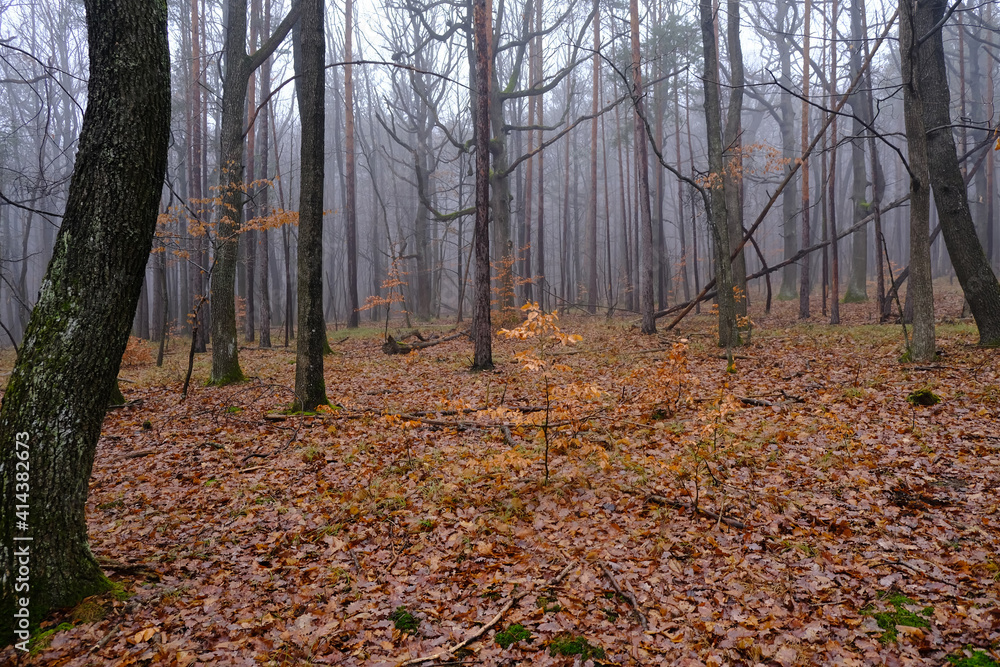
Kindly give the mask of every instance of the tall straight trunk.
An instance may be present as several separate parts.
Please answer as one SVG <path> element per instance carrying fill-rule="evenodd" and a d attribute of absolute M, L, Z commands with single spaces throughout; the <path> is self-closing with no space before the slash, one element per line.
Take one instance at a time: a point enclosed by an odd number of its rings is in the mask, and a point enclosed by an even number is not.
<path fill-rule="evenodd" d="M 603 172 L 605 223 L 605 243 L 607 294 L 608 314 L 612 313 L 616 303 L 614 296 L 612 254 L 612 239 L 610 223 L 611 219 L 610 202 L 609 171 L 609 162 L 606 137 L 606 122 L 602 116 L 601 124 L 602 159 L 604 166 Z M 595 20 L 599 19 L 595 15 Z"/>
<path fill-rule="evenodd" d="M 489 370 L 493 368 L 490 300 L 490 249 L 489 228 L 490 206 L 490 148 L 491 92 L 492 76 L 491 5 L 490 0 L 472 0 L 473 13 L 475 66 L 474 73 L 475 82 L 473 99 L 476 154 L 476 177 L 474 245 L 476 258 L 472 336 L 474 347 L 473 370 Z"/>
<path fill-rule="evenodd" d="M 936 27 L 917 49 L 921 66 L 915 82 L 923 104 L 923 118 L 927 133 L 927 147 L 930 177 L 936 205 L 949 255 L 979 330 L 981 346 L 1000 346 L 1000 287 L 977 235 L 969 207 L 966 188 L 959 166 L 951 127 L 950 101 L 941 27 Z M 929 0 L 912 7 L 916 34 L 924 35 L 943 18 L 946 7 L 944 0 Z"/>
<path fill-rule="evenodd" d="M 563 201 L 560 252 L 561 259 L 560 276 L 560 290 L 563 301 L 567 302 L 571 300 L 570 292 L 572 285 L 570 274 L 571 269 L 570 258 L 570 174 L 572 166 L 570 162 L 570 150 L 572 131 L 564 139 L 564 157 L 563 162 L 565 166 L 563 189 Z M 568 110 L 570 106 L 570 90 L 567 86 L 566 95 L 566 104 Z"/>
<path fill-rule="evenodd" d="M 296 349 L 295 408 L 302 411 L 313 411 L 318 405 L 327 404 L 324 375 L 324 349 L 327 343 L 323 307 L 323 211 L 325 127 L 325 69 L 324 0 L 302 0 L 301 14 L 295 29 L 293 54 L 296 78 L 296 93 L 301 123 L 299 222 L 298 247 L 298 317 L 299 337 Z M 348 18 L 352 1 L 347 0 Z"/>
<path fill-rule="evenodd" d="M 205 286 L 205 273 L 208 268 L 201 256 L 201 248 L 205 238 L 204 226 L 206 205 L 204 201 L 202 166 L 202 157 L 204 150 L 204 136 L 202 132 L 202 117 L 203 109 L 201 92 L 202 78 L 202 65 L 200 55 L 199 19 L 200 15 L 198 0 L 191 0 L 191 47 L 192 51 L 191 66 L 192 70 L 191 99 L 191 112 L 192 117 L 190 147 L 190 195 L 195 210 L 200 212 L 196 221 L 197 233 L 192 230 L 192 238 L 188 239 L 190 257 L 194 259 L 193 263 L 189 261 L 189 300 L 182 304 L 194 317 L 190 323 L 185 316 L 186 330 L 197 327 L 197 337 L 194 343 L 195 351 L 201 353 L 206 352 L 208 335 L 207 318 L 207 308 L 199 307 L 203 297 L 207 297 Z"/>
<path fill-rule="evenodd" d="M 836 185 L 838 136 L 837 117 L 834 117 L 831 126 L 831 146 L 827 202 L 829 211 L 828 215 L 832 241 L 831 246 L 831 296 L 830 323 L 834 325 L 840 324 L 839 293 L 839 263 L 836 196 Z M 829 78 L 830 94 L 830 105 L 836 104 L 838 98 L 837 87 L 837 53 L 838 35 L 837 24 L 839 15 L 837 0 L 832 0 L 830 25 L 832 37 L 830 45 L 830 74 Z"/>
<path fill-rule="evenodd" d="M 90 67 L 87 102 L 64 215 L 45 276 L 0 408 L 0 556 L 3 569 L 0 579 L 0 640 L 27 652 L 29 638 L 49 609 L 74 606 L 85 597 L 111 589 L 88 545 L 86 509 L 90 477 L 102 423 L 127 340 L 152 243 L 167 160 L 171 98 L 166 4 L 147 0 L 89 0 L 85 3 Z"/>
<path fill-rule="evenodd" d="M 677 217 L 681 248 L 681 275 L 683 288 L 684 300 L 690 302 L 691 296 L 688 263 L 689 258 L 687 241 L 684 202 L 684 182 L 677 178 Z M 675 160 L 678 170 L 682 166 L 681 148 L 680 119 L 679 97 L 680 87 L 680 74 L 675 75 L 674 106 L 674 117 Z"/>
<path fill-rule="evenodd" d="M 220 184 L 221 198 L 215 243 L 215 263 L 211 284 L 212 369 L 210 384 L 221 385 L 241 381 L 244 377 L 239 364 L 235 312 L 235 279 L 237 267 L 238 243 L 243 214 L 244 145 L 243 124 L 248 78 L 274 50 L 287 34 L 298 15 L 298 5 L 294 5 L 287 16 L 260 48 L 251 55 L 247 53 L 247 8 L 245 0 L 228 0 L 228 13 L 224 47 L 225 67 L 221 108 Z"/>
<path fill-rule="evenodd" d="M 803 154 L 806 154 L 809 142 L 809 115 L 810 41 L 811 0 L 805 0 L 804 7 L 802 107 L 801 130 L 801 145 Z M 803 248 L 807 248 L 811 245 L 809 164 L 808 157 L 803 159 L 801 168 L 802 176 L 802 236 L 801 243 Z M 799 318 L 804 319 L 810 317 L 810 294 L 811 286 L 810 277 L 811 255 L 807 254 L 801 259 L 799 297 Z"/>
<path fill-rule="evenodd" d="M 255 338 L 256 303 L 254 290 L 257 252 L 257 235 L 252 226 L 243 233 L 243 243 L 245 258 L 245 303 L 244 336 L 247 343 L 253 342 Z M 256 212 L 256 187 L 255 183 L 256 167 L 256 135 L 254 123 L 256 119 L 257 85 L 256 72 L 251 72 L 248 83 L 247 102 L 249 125 L 247 129 L 247 150 L 246 148 L 248 181 L 246 189 L 249 200 L 246 213 L 247 219 L 253 219 Z M 256 49 L 260 32 L 261 13 L 260 0 L 251 0 L 250 33 L 250 49 Z"/>
<path fill-rule="evenodd" d="M 346 189 L 345 212 L 345 231 L 347 251 L 348 328 L 357 328 L 359 324 L 359 300 L 357 280 L 358 261 L 357 234 L 356 186 L 354 136 L 354 107 L 352 54 L 353 22 L 353 0 L 345 0 L 345 37 L 344 56 L 346 64 L 344 68 L 345 136 L 345 171 Z"/>
<path fill-rule="evenodd" d="M 599 12 L 595 14 L 594 27 L 594 46 L 592 82 L 591 156 L 590 165 L 590 186 L 587 216 L 586 239 L 588 312 L 595 314 L 598 300 L 597 217 L 597 164 L 598 160 L 597 151 L 600 63 L 600 16 Z"/>
<path fill-rule="evenodd" d="M 692 258 L 695 292 L 700 293 L 699 261 L 698 248 L 697 219 L 697 207 L 693 200 L 690 209 L 692 236 Z M 685 85 L 685 123 L 687 130 L 687 143 L 690 173 L 695 174 L 692 134 L 690 118 L 690 87 Z M 695 306 L 695 312 L 700 314 L 700 301 Z"/>
<path fill-rule="evenodd" d="M 665 171 L 658 161 L 654 161 L 655 183 L 655 213 L 653 225 L 653 236 L 654 248 L 653 259 L 656 307 L 661 310 L 667 307 L 670 277 L 669 276 L 669 257 L 666 244 L 666 235 L 664 221 Z M 664 55 L 660 53 L 658 47 L 654 47 L 655 68 L 657 83 L 653 85 L 654 95 L 654 125 L 656 146 L 662 150 L 664 143 L 664 120 L 665 108 L 664 91 L 666 87 L 663 74 L 663 61 Z M 655 23 L 662 23 L 663 0 L 657 0 L 652 11 Z"/>
<path fill-rule="evenodd" d="M 629 311 L 634 310 L 634 293 L 633 284 L 631 280 L 632 272 L 629 239 L 628 209 L 625 173 L 626 162 L 623 153 L 623 141 L 620 135 L 617 142 L 618 154 L 619 178 L 619 187 L 621 198 L 622 241 L 622 262 L 624 277 L 624 290 L 626 297 L 625 306 Z M 620 130 L 621 124 L 618 107 L 616 104 L 615 109 L 615 127 Z"/>
<path fill-rule="evenodd" d="M 632 60 L 632 96 L 634 108 L 634 129 L 639 205 L 641 220 L 639 232 L 641 236 L 640 267 L 639 279 L 640 291 L 640 311 L 642 319 L 641 330 L 643 334 L 654 334 L 656 330 L 654 310 L 653 240 L 648 172 L 647 139 L 644 119 L 642 78 L 641 69 L 638 12 L 638 0 L 630 0 L 630 17 Z"/>
<path fill-rule="evenodd" d="M 743 239 L 743 191 L 742 126 L 741 120 L 743 104 L 745 79 L 740 34 L 739 0 L 728 0 L 727 36 L 728 40 L 731 77 L 731 89 L 723 145 L 726 152 L 723 182 L 725 190 L 728 233 L 730 239 Z M 740 296 L 735 303 L 737 316 L 746 316 L 747 310 L 746 257 L 742 248 L 732 262 L 733 284 Z"/>
<path fill-rule="evenodd" d="M 778 51 L 782 89 L 779 95 L 779 109 L 782 121 L 780 129 L 781 133 L 782 157 L 786 160 L 785 177 L 791 170 L 793 161 L 798 155 L 794 127 L 795 116 L 791 91 L 793 85 L 791 77 L 791 41 L 779 36 L 775 44 Z M 794 256 L 799 250 L 796 218 L 800 205 L 796 180 L 791 180 L 782 193 L 782 233 L 784 245 L 784 256 L 786 260 Z M 798 286 L 798 266 L 794 262 L 782 268 L 782 277 L 778 300 L 791 300 L 796 297 Z M 793 21 L 791 9 L 794 0 L 776 0 L 776 24 L 779 31 L 791 34 Z"/>
<path fill-rule="evenodd" d="M 864 135 L 867 131 L 865 124 L 870 123 L 864 94 L 859 85 L 851 95 L 849 100 L 853 113 L 851 162 L 853 174 L 852 198 L 853 208 L 853 222 L 855 226 L 869 214 L 870 205 L 867 199 L 867 173 L 864 152 Z M 845 303 L 863 302 L 867 300 L 868 241 L 869 231 L 866 225 L 854 232 L 852 236 L 851 268 L 846 292 L 844 298 Z M 864 0 L 852 0 L 850 12 L 852 44 L 858 45 L 864 39 L 862 17 L 865 10 Z M 851 48 L 849 60 L 850 74 L 852 80 L 860 75 L 862 60 L 862 48 Z M 880 250 L 876 249 L 876 256 L 880 255 Z"/>
<path fill-rule="evenodd" d="M 909 361 L 929 361 L 934 359 L 936 352 L 929 233 L 930 203 L 930 183 L 927 148 L 927 134 L 923 116 L 922 86 L 918 83 L 921 70 L 931 65 L 923 61 L 929 54 L 916 47 L 916 41 L 931 26 L 915 21 L 914 6 L 918 0 L 901 0 L 899 29 L 904 111 L 910 178 L 910 272 L 907 299 L 913 303 L 913 338 Z"/>
<path fill-rule="evenodd" d="M 538 153 L 537 185 L 538 195 L 537 220 L 537 241 L 536 246 L 537 250 L 535 254 L 537 258 L 537 275 L 539 299 L 544 308 L 548 301 L 545 283 L 545 246 L 544 241 L 545 237 L 544 196 L 544 151 Z M 543 130 L 539 130 L 539 145 L 544 141 Z M 539 122 L 544 121 L 541 115 L 542 105 L 539 100 Z M 530 266 L 530 254 L 527 258 Z"/>
<path fill-rule="evenodd" d="M 594 29 L 594 48 L 593 69 L 590 106 L 593 117 L 590 122 L 590 190 L 587 205 L 587 227 L 586 231 L 587 251 L 587 311 L 591 313 L 597 312 L 597 154 L 597 112 L 600 99 L 601 58 L 599 53 L 601 48 L 601 20 L 596 1 L 595 4 Z"/>
<path fill-rule="evenodd" d="M 719 69 L 718 52 L 711 0 L 699 0 L 700 24 L 703 44 L 704 64 L 703 86 L 708 148 L 709 174 L 711 174 L 709 224 L 714 242 L 718 309 L 719 345 L 728 348 L 739 344 L 734 297 L 726 199 L 721 176 L 724 168 L 721 113 L 718 80 Z"/>
<path fill-rule="evenodd" d="M 526 160 L 523 209 L 525 247 L 530 244 L 532 236 L 532 221 L 534 198 L 534 173 L 535 155 Z M 536 114 L 536 109 L 541 106 L 539 96 L 533 95 L 528 97 L 528 126 L 542 125 Z M 534 87 L 536 83 L 534 63 L 536 55 L 537 39 L 532 39 L 529 43 L 529 78 L 530 86 Z M 535 147 L 535 129 L 529 129 L 527 140 L 527 153 L 531 155 Z M 530 278 L 531 274 L 530 253 L 524 257 L 524 267 L 523 274 L 525 278 Z M 525 300 L 531 302 L 529 283 L 525 283 Z"/>
<path fill-rule="evenodd" d="M 269 270 L 269 230 L 265 225 L 259 232 L 259 242 L 257 246 L 259 268 L 261 304 L 260 311 L 260 328 L 259 347 L 264 349 L 271 348 L 271 312 Z M 258 140 L 260 151 L 259 179 L 264 183 L 260 191 L 257 215 L 263 219 L 271 214 L 269 206 L 270 176 L 269 166 L 270 120 L 270 103 L 262 109 L 258 122 Z M 261 68 L 261 88 L 262 98 L 266 99 L 271 94 L 271 59 L 267 58 Z M 270 31 L 271 15 L 271 0 L 264 0 L 263 17 L 264 32 Z"/>

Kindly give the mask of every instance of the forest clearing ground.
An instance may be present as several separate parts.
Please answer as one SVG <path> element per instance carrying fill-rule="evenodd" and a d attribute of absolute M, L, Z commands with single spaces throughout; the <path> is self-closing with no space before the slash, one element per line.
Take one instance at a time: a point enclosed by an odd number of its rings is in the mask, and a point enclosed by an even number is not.
<path fill-rule="evenodd" d="M 842 306 L 847 327 L 794 323 L 793 304 L 775 303 L 775 315 L 759 319 L 750 346 L 738 350 L 733 374 L 714 343 L 709 315 L 684 320 L 681 332 L 642 337 L 629 319 L 567 316 L 558 324 L 584 341 L 549 357 L 550 410 L 551 479 L 543 485 L 544 420 L 546 398 L 542 371 L 526 372 L 513 355 L 538 343 L 495 338 L 496 373 L 469 374 L 471 346 L 461 338 L 405 356 L 381 353 L 381 330 L 362 335 L 329 332 L 334 352 L 325 360 L 328 396 L 342 407 L 329 414 L 265 419 L 290 404 L 295 365 L 292 349 L 240 351 L 248 383 L 224 388 L 205 387 L 207 355 L 200 355 L 188 400 L 179 401 L 185 355 L 176 341 L 162 370 L 149 363 L 122 368 L 123 391 L 132 406 L 109 411 L 95 461 L 88 511 L 92 549 L 127 594 L 105 595 L 46 623 L 72 622 L 22 664 L 173 665 L 397 664 L 455 646 L 517 597 L 498 623 L 456 658 L 472 664 L 571 664 L 580 651 L 603 664 L 939 665 L 965 647 L 1000 653 L 1000 352 L 975 348 L 975 328 L 963 322 L 938 326 L 940 363 L 900 365 L 901 327 L 859 325 L 874 318 L 871 304 Z M 943 399 L 937 406 L 911 407 L 906 396 L 926 386 Z M 569 573 L 554 587 L 546 584 L 569 565 Z M 655 505 L 650 495 L 678 505 Z"/>

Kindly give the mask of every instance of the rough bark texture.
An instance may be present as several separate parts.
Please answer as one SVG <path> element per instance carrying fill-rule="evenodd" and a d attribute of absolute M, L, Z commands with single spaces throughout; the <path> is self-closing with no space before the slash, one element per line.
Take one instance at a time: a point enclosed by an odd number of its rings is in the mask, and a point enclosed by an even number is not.
<path fill-rule="evenodd" d="M 929 233 L 930 203 L 930 180 L 928 166 L 926 131 L 923 120 L 923 106 L 920 88 L 915 77 L 926 65 L 922 60 L 921 50 L 916 48 L 915 41 L 928 27 L 915 21 L 913 0 L 901 0 L 900 5 L 900 48 L 904 109 L 910 179 L 910 281 L 907 295 L 913 304 L 913 339 L 910 355 L 910 361 L 929 361 L 935 357 L 935 335 Z"/>
<path fill-rule="evenodd" d="M 725 159 L 726 164 L 724 182 L 727 211 L 727 221 L 730 239 L 741 239 L 743 235 L 743 202 L 742 115 L 745 80 L 742 49 L 740 39 L 740 17 L 738 0 L 728 0 L 727 35 L 731 75 L 729 104 L 723 144 L 727 152 Z M 740 289 L 741 297 L 735 304 L 737 314 L 743 316 L 747 313 L 747 293 L 745 252 L 741 249 L 733 260 L 732 266 L 734 285 Z"/>
<path fill-rule="evenodd" d="M 475 273 L 472 335 L 474 346 L 473 370 L 489 370 L 493 368 L 492 351 L 492 334 L 490 304 L 490 250 L 489 229 L 490 195 L 490 103 L 492 48 L 490 37 L 491 16 L 487 0 L 473 0 L 475 53 L 475 94 L 473 98 L 476 151 L 475 194 L 476 212 L 474 232 Z"/>
<path fill-rule="evenodd" d="M 709 227 L 714 239 L 716 283 L 718 287 L 719 346 L 730 347 L 738 344 L 735 307 L 726 201 L 722 177 L 723 167 L 723 154 L 721 116 L 718 83 L 718 53 L 711 0 L 701 0 L 699 5 L 705 69 L 703 78 L 710 180 L 710 204 Z"/>
<path fill-rule="evenodd" d="M 295 382 L 296 410 L 312 411 L 319 405 L 328 403 L 325 390 L 323 353 L 326 342 L 326 332 L 323 311 L 323 277 L 322 273 L 325 89 L 325 62 L 324 13 L 322 0 L 303 0 L 299 21 L 295 28 L 293 53 L 296 77 L 296 91 L 301 123 L 299 229 L 297 249 L 298 307 L 297 317 L 299 334 L 296 350 L 296 375 Z"/>
<path fill-rule="evenodd" d="M 126 344 L 154 232 L 166 163 L 170 108 L 169 62 L 165 4 L 144 0 L 86 0 L 90 66 L 89 95 L 65 214 L 55 248 L 0 410 L 0 481 L 3 503 L 0 507 L 0 588 L 1 640 L 12 640 L 15 597 L 28 600 L 29 622 L 35 627 L 49 608 L 69 606 L 109 586 L 88 546 L 85 510 L 90 475 L 104 413 Z M 25 528 L 14 513 L 16 504 L 29 505 Z M 23 565 L 31 572 L 20 580 Z M 17 455 L 27 451 L 27 461 Z"/>
<path fill-rule="evenodd" d="M 654 311 L 654 293 L 653 240 L 648 171 L 647 137 L 643 119 L 642 86 L 638 16 L 638 0 L 630 0 L 630 17 L 632 60 L 632 97 L 635 108 L 634 115 L 634 129 L 636 157 L 640 221 L 639 232 L 641 239 L 639 282 L 639 306 L 642 319 L 641 330 L 643 334 L 654 334 L 656 330 Z"/>
<path fill-rule="evenodd" d="M 923 118 L 927 133 L 927 148 L 930 176 L 935 202 L 948 252 L 978 328 L 981 346 L 1000 346 L 1000 286 L 978 238 L 968 204 L 966 187 L 959 167 L 949 110 L 950 100 L 941 29 L 937 28 L 918 48 L 921 66 L 915 81 L 923 103 Z M 944 0 L 930 0 L 914 5 L 913 14 L 915 26 L 927 26 L 924 30 L 917 28 L 916 33 L 922 36 L 943 17 L 946 7 Z"/>

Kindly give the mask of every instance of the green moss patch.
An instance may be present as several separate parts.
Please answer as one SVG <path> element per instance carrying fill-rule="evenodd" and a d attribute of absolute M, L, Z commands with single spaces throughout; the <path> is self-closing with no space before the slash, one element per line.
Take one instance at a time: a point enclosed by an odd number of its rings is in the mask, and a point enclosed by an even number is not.
<path fill-rule="evenodd" d="M 572 656 L 577 655 L 581 656 L 581 661 L 585 661 L 591 659 L 604 659 L 606 655 L 605 650 L 599 646 L 592 645 L 583 636 L 576 636 L 567 633 L 559 635 L 549 642 L 549 651 L 551 656 L 563 655 L 564 656 Z"/>
<path fill-rule="evenodd" d="M 883 599 L 894 609 L 878 612 L 872 606 L 861 610 L 862 614 L 872 616 L 876 621 L 879 627 L 884 631 L 879 640 L 883 643 L 895 642 L 898 638 L 897 626 L 902 626 L 922 628 L 930 627 L 930 621 L 926 618 L 933 614 L 933 607 L 928 606 L 916 613 L 906 607 L 919 604 L 901 593 L 893 593 L 888 595 Z"/>
<path fill-rule="evenodd" d="M 964 649 L 962 649 L 947 657 L 948 663 L 957 667 L 1000 667 L 1000 663 L 993 659 L 985 650 L 968 646 Z"/>
<path fill-rule="evenodd" d="M 503 648 L 506 649 L 518 641 L 527 641 L 530 643 L 532 636 L 530 631 L 520 624 L 512 624 L 506 631 L 498 632 L 495 636 L 495 642 Z"/>
<path fill-rule="evenodd" d="M 421 621 L 410 613 L 404 606 L 400 606 L 389 615 L 389 619 L 394 622 L 394 627 L 401 632 L 410 634 L 415 633 L 419 626 Z"/>

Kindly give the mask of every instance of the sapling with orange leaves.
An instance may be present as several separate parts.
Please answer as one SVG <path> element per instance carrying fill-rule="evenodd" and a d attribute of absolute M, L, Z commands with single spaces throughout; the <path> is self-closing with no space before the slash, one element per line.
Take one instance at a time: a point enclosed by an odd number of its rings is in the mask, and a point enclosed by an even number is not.
<path fill-rule="evenodd" d="M 534 348 L 515 354 L 525 370 L 533 372 L 540 371 L 544 382 L 545 398 L 545 421 L 542 428 L 545 445 L 544 455 L 545 485 L 549 482 L 549 454 L 550 446 L 549 431 L 551 407 L 551 399 L 550 370 L 557 367 L 549 364 L 546 358 L 546 351 L 554 346 L 570 346 L 583 340 L 579 334 L 566 334 L 555 324 L 558 319 L 558 312 L 544 313 L 537 302 L 527 302 L 520 309 L 527 314 L 526 319 L 513 329 L 502 329 L 498 332 L 506 337 L 524 340 L 533 339 L 537 342 Z"/>

